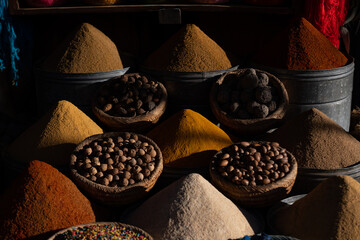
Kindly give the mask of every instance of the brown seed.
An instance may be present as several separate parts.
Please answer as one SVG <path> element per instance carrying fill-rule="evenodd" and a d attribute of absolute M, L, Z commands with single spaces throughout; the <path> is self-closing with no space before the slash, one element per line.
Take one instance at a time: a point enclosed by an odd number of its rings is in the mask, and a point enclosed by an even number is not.
<path fill-rule="evenodd" d="M 119 181 L 120 179 L 119 175 L 114 175 L 113 180 L 115 181 Z"/>
<path fill-rule="evenodd" d="M 229 173 L 233 171 L 234 170 L 234 166 L 230 165 L 228 165 L 227 168 L 227 172 Z"/>
<path fill-rule="evenodd" d="M 130 179 L 131 177 L 131 173 L 129 171 L 125 171 L 123 174 L 123 177 L 127 179 Z"/>
<path fill-rule="evenodd" d="M 287 164 L 288 163 L 288 159 L 289 158 L 285 157 L 281 159 L 281 163 L 283 164 Z"/>
<path fill-rule="evenodd" d="M 88 156 L 92 154 L 92 148 L 91 147 L 87 147 L 84 151 L 87 156 L 88 154 Z"/>
<path fill-rule="evenodd" d="M 231 156 L 227 153 L 226 153 L 222 155 L 221 159 L 227 159 Z"/>
<path fill-rule="evenodd" d="M 222 171 L 221 176 L 226 177 L 228 176 L 228 173 L 227 172 L 223 172 Z"/>
<path fill-rule="evenodd" d="M 280 172 L 279 177 L 280 178 L 284 177 L 285 175 L 285 173 L 284 172 Z"/>
<path fill-rule="evenodd" d="M 89 178 L 91 177 L 90 173 L 86 172 L 85 174 L 84 172 L 84 177 Z"/>
<path fill-rule="evenodd" d="M 263 184 L 266 185 L 270 183 L 271 182 L 269 178 L 264 178 L 263 180 Z"/>
<path fill-rule="evenodd" d="M 84 162 L 86 163 L 84 164 L 90 164 L 91 162 L 92 161 L 88 158 L 86 158 Z"/>
<path fill-rule="evenodd" d="M 120 163 L 119 162 L 117 166 L 120 171 L 125 169 L 125 165 L 121 162 Z"/>
<path fill-rule="evenodd" d="M 150 171 L 154 171 L 155 167 L 155 164 L 153 163 L 148 163 L 147 167 Z"/>
<path fill-rule="evenodd" d="M 145 177 L 146 177 L 150 176 L 151 172 L 149 169 L 144 169 L 143 173 Z"/>
<path fill-rule="evenodd" d="M 252 155 L 256 153 L 258 151 L 254 148 L 249 148 L 250 155 Z"/>
<path fill-rule="evenodd" d="M 103 185 L 108 186 L 109 184 L 109 179 L 105 178 L 104 177 L 101 181 L 101 185 L 102 183 Z"/>
<path fill-rule="evenodd" d="M 134 173 L 138 173 L 142 171 L 142 168 L 140 166 L 136 165 L 135 167 L 134 165 L 133 171 Z"/>
<path fill-rule="evenodd" d="M 104 176 L 103 172 L 97 172 L 97 174 L 95 176 L 98 178 L 102 178 Z"/>
<path fill-rule="evenodd" d="M 266 169 L 269 170 L 273 168 L 273 164 L 269 163 L 266 164 Z"/>
<path fill-rule="evenodd" d="M 242 185 L 247 186 L 249 185 L 249 181 L 247 179 L 243 179 L 241 182 Z"/>
<path fill-rule="evenodd" d="M 278 148 L 280 146 L 278 142 L 272 142 L 269 144 L 273 147 Z"/>
<path fill-rule="evenodd" d="M 228 160 L 222 160 L 219 164 L 219 166 L 224 167 L 226 167 L 228 164 L 229 163 Z"/>
<path fill-rule="evenodd" d="M 280 155 L 276 156 L 277 157 L 274 159 L 279 160 L 283 159 L 283 155 L 282 154 L 278 154 Z"/>
<path fill-rule="evenodd" d="M 95 175 L 97 173 L 97 169 L 95 167 L 91 167 L 90 169 L 90 173 L 91 175 Z"/>
<path fill-rule="evenodd" d="M 117 168 L 115 168 L 111 170 L 111 174 L 114 175 L 120 174 L 119 173 L 119 169 Z"/>
<path fill-rule="evenodd" d="M 110 165 L 114 164 L 114 162 L 112 158 L 109 158 L 106 160 L 108 165 Z"/>
<path fill-rule="evenodd" d="M 127 158 L 127 156 L 126 158 L 123 154 L 123 156 L 121 156 L 119 160 L 122 162 L 126 162 Z"/>
<path fill-rule="evenodd" d="M 251 181 L 250 184 L 251 186 L 255 187 L 256 186 L 256 182 L 255 181 Z"/>
<path fill-rule="evenodd" d="M 242 147 L 246 147 L 250 146 L 250 143 L 248 142 L 242 141 L 244 142 L 240 142 L 239 145 Z"/>
<path fill-rule="evenodd" d="M 107 112 L 111 110 L 112 108 L 112 104 L 108 103 L 109 104 L 104 105 L 103 110 L 105 112 Z"/>
<path fill-rule="evenodd" d="M 111 170 L 115 168 L 111 165 L 108 165 L 108 170 Z"/>
<path fill-rule="evenodd" d="M 103 164 L 100 165 L 100 170 L 103 172 L 107 171 L 108 167 L 108 165 L 103 163 Z"/>
<path fill-rule="evenodd" d="M 139 149 L 138 153 L 139 153 L 140 156 L 144 156 L 145 154 L 145 150 L 143 149 Z"/>
<path fill-rule="evenodd" d="M 140 172 L 135 175 L 135 179 L 138 181 L 142 181 L 144 179 L 144 175 Z"/>
<path fill-rule="evenodd" d="M 232 148 L 234 152 L 237 152 L 239 149 L 240 148 L 236 145 L 232 145 Z"/>
<path fill-rule="evenodd" d="M 237 176 L 233 176 L 232 181 L 235 182 L 239 180 L 239 177 Z"/>
<path fill-rule="evenodd" d="M 143 160 L 141 158 L 137 158 L 136 160 L 138 165 L 142 165 L 143 164 Z"/>
<path fill-rule="evenodd" d="M 123 177 L 120 181 L 120 186 L 124 187 L 128 186 L 129 182 L 128 179 L 124 178 Z"/>
<path fill-rule="evenodd" d="M 273 151 L 269 151 L 268 154 L 269 157 L 274 157 L 275 155 Z"/>
<path fill-rule="evenodd" d="M 130 149 L 129 157 L 130 156 L 131 157 L 135 157 L 137 152 L 136 149 Z"/>
<path fill-rule="evenodd" d="M 268 151 L 266 146 L 262 146 L 260 150 L 262 154 L 263 152 L 264 154 L 268 152 L 266 151 Z"/>
<path fill-rule="evenodd" d="M 265 175 L 270 175 L 271 172 L 267 170 L 265 170 L 263 171 Z"/>
<path fill-rule="evenodd" d="M 90 177 L 90 180 L 94 182 L 96 182 L 97 178 L 97 177 L 93 175 L 93 176 Z"/>
<path fill-rule="evenodd" d="M 256 152 L 254 155 L 254 159 L 257 161 L 260 161 L 261 157 L 261 153 L 260 152 Z"/>
<path fill-rule="evenodd" d="M 86 163 L 85 165 L 85 169 L 89 169 L 93 167 L 92 166 L 90 163 Z"/>
<path fill-rule="evenodd" d="M 287 173 L 290 171 L 289 167 L 286 165 L 284 165 L 283 168 L 284 172 Z"/>
<path fill-rule="evenodd" d="M 149 154 L 145 154 L 144 156 L 144 160 L 146 163 L 150 163 L 152 160 L 151 156 Z"/>
<path fill-rule="evenodd" d="M 108 182 L 112 182 L 113 180 L 113 175 L 109 174 L 105 177 L 110 181 Z"/>
<path fill-rule="evenodd" d="M 156 157 L 157 155 L 157 151 L 156 153 L 155 149 L 154 149 L 150 151 L 150 156 L 152 157 Z"/>
<path fill-rule="evenodd" d="M 261 175 L 257 175 L 256 178 L 256 180 L 261 181 L 263 180 L 263 177 Z"/>
<path fill-rule="evenodd" d="M 136 159 L 132 158 L 129 162 L 130 166 L 132 166 L 132 167 L 136 165 L 137 162 Z"/>
<path fill-rule="evenodd" d="M 133 179 L 129 179 L 129 185 L 131 185 L 135 184 L 135 180 Z"/>

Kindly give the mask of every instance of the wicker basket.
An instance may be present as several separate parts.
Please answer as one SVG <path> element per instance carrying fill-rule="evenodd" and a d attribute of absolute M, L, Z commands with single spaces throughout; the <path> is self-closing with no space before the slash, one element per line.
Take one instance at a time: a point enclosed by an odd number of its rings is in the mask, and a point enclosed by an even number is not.
<path fill-rule="evenodd" d="M 96 98 L 98 94 L 95 95 L 92 101 L 92 109 L 95 116 L 103 123 L 113 131 L 132 131 L 136 132 L 145 130 L 157 123 L 160 118 L 166 110 L 167 102 L 167 91 L 162 83 L 158 82 L 159 85 L 162 90 L 162 97 L 159 104 L 151 111 L 143 115 L 139 115 L 134 117 L 120 117 L 112 116 L 106 113 L 98 107 L 97 103 Z M 115 78 L 111 79 L 104 84 L 99 90 L 99 92 L 103 88 L 119 80 L 119 76 Z M 128 76 L 133 76 L 139 73 L 133 73 L 129 74 L 124 74 Z M 151 77 L 147 76 L 148 79 L 151 79 Z"/>
<path fill-rule="evenodd" d="M 149 240 L 153 240 L 152 235 L 151 237 L 148 233 L 141 229 L 137 227 L 130 225 L 117 222 L 92 222 L 94 223 L 90 223 L 73 226 L 62 230 L 58 232 L 48 239 L 49 240 L 55 240 L 56 237 L 64 233 L 69 230 L 75 230 L 76 228 L 87 227 L 95 225 L 113 225 L 127 228 L 131 228 L 134 232 L 138 233 L 144 236 Z"/>
<path fill-rule="evenodd" d="M 217 102 L 216 97 L 218 93 L 219 88 L 223 83 L 224 79 L 229 75 L 241 75 L 248 69 L 240 69 L 224 74 L 213 84 L 210 95 L 210 103 L 211 109 L 213 113 L 219 122 L 230 129 L 238 133 L 243 134 L 256 134 L 265 133 L 266 131 L 276 127 L 281 124 L 286 113 L 287 108 L 289 101 L 288 95 L 286 90 L 282 82 L 272 74 L 256 69 L 256 72 L 264 73 L 268 75 L 269 79 L 269 83 L 276 88 L 281 97 L 278 107 L 276 111 L 264 118 L 244 119 L 233 118 L 226 113 L 222 110 Z"/>
<path fill-rule="evenodd" d="M 153 145 L 158 157 L 156 159 L 155 164 L 155 168 L 151 175 L 143 181 L 134 184 L 129 186 L 123 187 L 111 187 L 99 184 L 89 180 L 83 176 L 78 173 L 73 167 L 73 163 L 70 162 L 70 174 L 76 185 L 81 189 L 89 196 L 95 200 L 99 202 L 103 203 L 107 205 L 123 205 L 132 203 L 142 198 L 152 189 L 163 170 L 163 159 L 162 154 L 159 148 L 154 141 L 147 137 L 139 134 L 137 134 L 139 140 L 144 140 Z M 113 137 L 124 136 L 125 132 L 109 132 L 109 133 L 94 135 L 87 138 L 76 147 L 74 151 L 78 151 L 93 141 L 97 139 L 109 137 Z"/>
<path fill-rule="evenodd" d="M 243 206 L 252 207 L 265 207 L 273 204 L 285 198 L 289 193 L 294 185 L 297 174 L 297 163 L 295 158 L 289 151 L 285 151 L 289 157 L 289 161 L 291 166 L 290 172 L 284 177 L 279 180 L 274 182 L 267 185 L 255 186 L 240 186 L 233 183 L 224 178 L 216 171 L 215 167 L 211 161 L 210 168 L 210 175 L 212 183 L 222 192 L 229 198 Z M 214 157 L 215 157 L 219 154 L 222 154 L 222 150 L 218 151 Z M 259 141 L 255 143 L 264 143 Z"/>

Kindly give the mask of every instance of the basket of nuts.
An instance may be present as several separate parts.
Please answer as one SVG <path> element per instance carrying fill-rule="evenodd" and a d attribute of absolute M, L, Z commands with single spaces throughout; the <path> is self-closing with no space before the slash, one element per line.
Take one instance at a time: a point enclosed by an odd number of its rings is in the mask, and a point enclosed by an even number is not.
<path fill-rule="evenodd" d="M 240 134 L 259 134 L 276 127 L 281 123 L 284 116 L 285 116 L 289 100 L 287 92 L 282 82 L 272 74 L 259 70 L 250 68 L 248 69 L 240 69 L 224 74 L 213 84 L 210 95 L 210 105 L 213 113 L 220 123 Z"/>
<path fill-rule="evenodd" d="M 118 222 L 93 222 L 74 226 L 61 230 L 47 240 L 57 240 L 80 239 L 116 239 L 121 240 L 121 239 L 144 240 L 153 240 L 152 236 L 140 228 L 131 225 L 125 224 Z"/>
<path fill-rule="evenodd" d="M 87 138 L 76 147 L 71 156 L 70 165 L 71 175 L 78 187 L 94 199 L 108 205 L 121 205 L 131 203 L 143 197 L 152 189 L 163 170 L 163 161 L 162 154 L 158 146 L 152 140 L 145 136 L 138 134 L 126 132 L 113 132 L 109 133 L 94 135 Z"/>
<path fill-rule="evenodd" d="M 95 116 L 108 127 L 112 130 L 117 131 L 141 131 L 147 129 L 157 122 L 165 111 L 167 103 L 167 92 L 164 86 L 160 83 L 143 74 L 135 73 L 127 74 L 111 79 L 104 84 L 99 90 L 92 102 L 92 108 Z"/>
<path fill-rule="evenodd" d="M 294 185 L 297 173 L 297 163 L 295 157 L 288 151 L 284 148 L 280 147 L 277 142 L 270 142 L 255 141 L 251 142 L 239 142 L 223 149 L 216 153 L 210 164 L 210 176 L 214 185 L 227 196 L 231 199 L 245 206 L 252 207 L 264 207 L 275 203 L 280 200 L 285 198 Z"/>

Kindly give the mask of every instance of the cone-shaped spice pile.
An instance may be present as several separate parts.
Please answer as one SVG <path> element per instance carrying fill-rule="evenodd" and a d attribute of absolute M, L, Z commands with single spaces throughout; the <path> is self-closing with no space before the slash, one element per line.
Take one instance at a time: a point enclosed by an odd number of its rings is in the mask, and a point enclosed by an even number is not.
<path fill-rule="evenodd" d="M 162 71 L 181 72 L 196 72 L 220 70 L 231 68 L 231 63 L 223 49 L 194 24 L 186 25 L 176 33 L 156 51 L 149 56 L 145 62 L 145 66 L 151 69 Z"/>
<path fill-rule="evenodd" d="M 238 207 L 223 195 L 199 174 L 191 174 L 173 183 L 146 201 L 131 214 L 128 219 L 129 223 L 140 227 L 151 234 L 156 239 L 164 239 L 168 240 L 183 239 L 215 239 L 219 240 L 236 239 L 243 237 L 245 235 L 252 235 L 261 230 L 254 217 Z"/>
<path fill-rule="evenodd" d="M 103 133 L 102 129 L 85 114 L 70 102 L 64 100 L 61 101 L 53 108 L 17 138 L 9 147 L 9 153 L 15 160 L 27 163 L 35 159 L 37 159 L 48 163 L 52 165 L 68 165 L 71 152 L 72 152 L 76 145 L 91 135 Z"/>
<path fill-rule="evenodd" d="M 41 161 L 32 161 L 27 169 L 18 178 L 4 193 L 0 198 L 0 231 L 1 239 L 10 239 L 14 240 L 32 237 L 47 233 L 51 231 L 58 230 L 71 226 L 95 221 L 95 217 L 90 203 L 77 188 L 73 182 L 51 166 Z"/>
<path fill-rule="evenodd" d="M 331 169 L 343 168 L 354 164 L 360 161 L 360 143 L 340 126 L 326 115 L 317 109 L 313 108 L 287 121 L 283 126 L 279 128 L 270 136 L 270 140 L 278 142 L 292 153 L 294 154 L 300 168 Z"/>
<path fill-rule="evenodd" d="M 230 137 L 222 130 L 200 114 L 189 109 L 185 109 L 178 112 L 165 121 L 148 133 L 148 137 L 152 139 L 157 143 L 161 150 L 163 155 L 165 165 L 175 167 L 199 167 L 208 166 L 213 155 L 219 150 L 232 144 Z"/>
<path fill-rule="evenodd" d="M 278 211 L 274 220 L 276 227 L 282 234 L 296 237 L 300 239 L 315 240 L 323 239 L 336 240 L 344 240 L 342 239 L 352 240 L 359 239 L 360 233 L 360 183 L 348 176 L 338 176 L 327 179 L 319 185 L 305 197 L 297 201 L 291 206 L 283 208 Z"/>
<path fill-rule="evenodd" d="M 261 64 L 278 68 L 283 68 L 291 70 L 319 70 L 337 68 L 343 66 L 347 63 L 347 58 L 337 49 L 336 49 L 328 39 L 310 23 L 305 18 L 298 18 L 291 22 L 290 26 L 278 35 L 261 49 L 255 57 L 255 61 Z"/>
<path fill-rule="evenodd" d="M 54 51 L 44 62 L 42 69 L 47 72 L 70 73 L 91 73 L 109 71 L 122 69 L 123 65 L 116 46 L 105 34 L 90 24 L 84 22 L 77 31 L 67 36 L 66 40 L 60 45 Z"/>

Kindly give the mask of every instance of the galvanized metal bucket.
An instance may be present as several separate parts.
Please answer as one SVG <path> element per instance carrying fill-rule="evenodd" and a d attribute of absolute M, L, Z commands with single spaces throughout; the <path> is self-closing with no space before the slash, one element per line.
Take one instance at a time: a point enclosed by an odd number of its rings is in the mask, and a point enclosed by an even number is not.
<path fill-rule="evenodd" d="M 60 100 L 66 100 L 74 104 L 86 113 L 91 113 L 91 100 L 93 95 L 101 83 L 115 77 L 125 74 L 129 68 L 126 68 L 117 70 L 93 73 L 83 73 L 69 74 L 48 72 L 38 69 L 35 72 L 38 109 L 38 113 L 41 114 L 45 112 Z"/>
<path fill-rule="evenodd" d="M 168 112 L 174 113 L 182 109 L 188 108 L 198 112 L 206 117 L 212 117 L 209 101 L 210 90 L 213 82 L 224 73 L 236 70 L 239 66 L 236 66 L 229 69 L 215 71 L 193 72 L 169 72 L 157 71 L 141 67 L 141 71 L 146 73 L 163 83 L 167 90 L 168 94 Z"/>
<path fill-rule="evenodd" d="M 316 108 L 323 112 L 347 131 L 349 130 L 350 123 L 351 103 L 353 86 L 354 70 L 354 59 L 351 56 L 347 65 L 338 68 L 323 70 L 314 70 L 300 71 L 272 68 L 272 67 L 256 65 L 257 67 L 273 74 L 279 78 L 284 84 L 289 96 L 289 105 L 288 116 L 292 116 L 308 110 L 312 108 Z"/>

